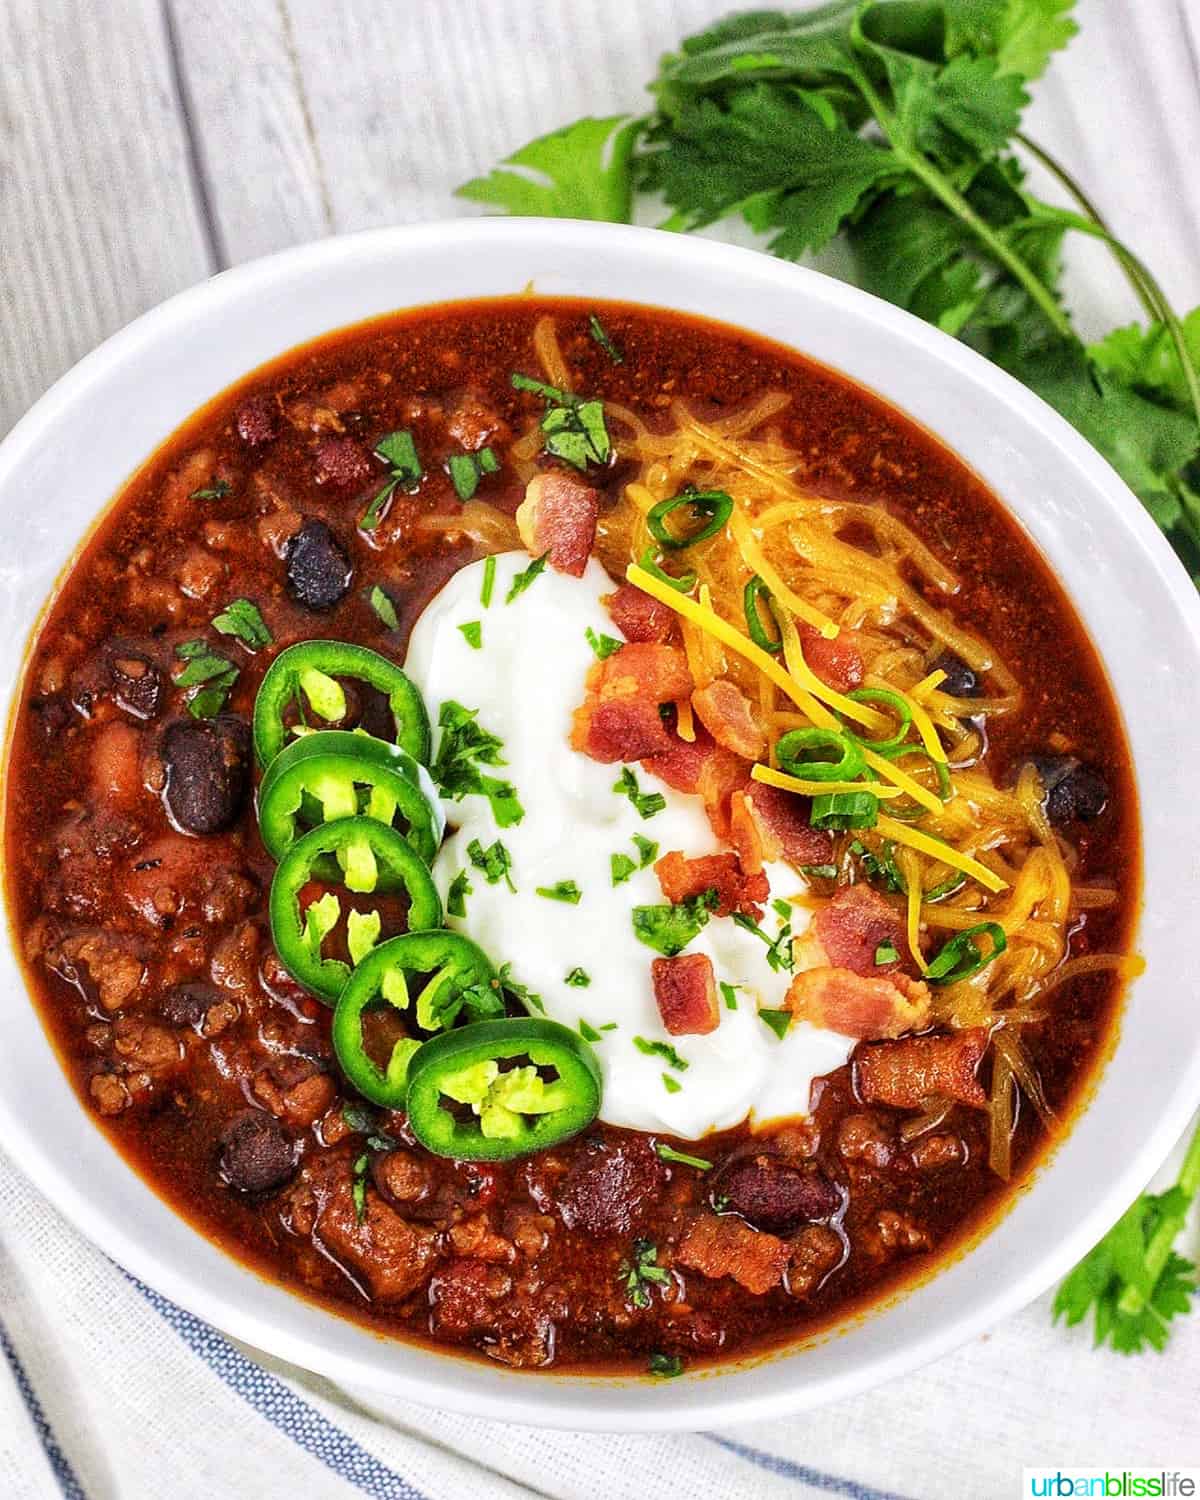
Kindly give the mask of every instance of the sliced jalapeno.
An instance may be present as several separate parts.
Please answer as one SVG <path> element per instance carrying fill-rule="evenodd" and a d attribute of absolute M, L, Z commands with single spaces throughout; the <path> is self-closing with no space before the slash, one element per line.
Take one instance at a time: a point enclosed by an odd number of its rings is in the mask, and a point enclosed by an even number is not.
<path fill-rule="evenodd" d="M 593 1050 L 579 1035 L 556 1022 L 534 1017 L 472 1023 L 430 1039 L 415 1053 L 409 1065 L 407 1106 L 410 1127 L 420 1142 L 433 1153 L 462 1160 L 502 1160 L 542 1150 L 579 1133 L 598 1115 L 601 1092 L 601 1071 Z M 469 1107 L 470 1115 L 464 1118 L 461 1107 Z M 446 1106 L 460 1105 L 459 1113 Z"/>
<path fill-rule="evenodd" d="M 258 691 L 253 715 L 253 736 L 258 762 L 265 768 L 283 748 L 288 738 L 284 715 L 290 703 L 296 702 L 303 716 L 306 710 L 327 724 L 342 719 L 346 712 L 345 694 L 339 678 L 362 682 L 387 696 L 398 746 L 423 765 L 428 763 L 430 752 L 430 725 L 424 702 L 418 689 L 398 666 L 370 649 L 346 642 L 327 640 L 309 640 L 286 648 L 271 664 Z"/>
<path fill-rule="evenodd" d="M 441 804 L 427 770 L 399 747 L 364 733 L 321 729 L 294 741 L 271 760 L 258 792 L 259 829 L 267 851 L 278 861 L 311 825 L 361 814 L 391 826 L 399 821 L 405 837 L 427 865 L 433 861 L 445 827 Z"/>
<path fill-rule="evenodd" d="M 406 890 L 410 901 L 407 922 L 410 931 L 439 928 L 442 917 L 441 902 L 425 863 L 400 833 L 388 825 L 368 817 L 351 817 L 323 824 L 296 840 L 278 864 L 270 891 L 269 908 L 273 942 L 280 960 L 299 983 L 332 1004 L 352 973 L 343 960 L 323 956 L 322 945 L 341 917 L 341 901 L 331 889 L 301 912 L 300 892 L 310 881 L 334 882 L 353 892 L 366 893 Z M 352 962 L 359 962 L 372 947 L 382 926 L 380 915 L 351 912 L 347 920 L 347 944 Z"/>
<path fill-rule="evenodd" d="M 332 1042 L 340 1064 L 352 1085 L 371 1102 L 393 1110 L 405 1106 L 409 1065 L 421 1042 L 409 1034 L 396 1039 L 385 1066 L 377 1063 L 365 1052 L 362 1027 L 364 1012 L 385 1003 L 407 1014 L 406 1021 L 427 1031 L 450 1026 L 463 1009 L 476 1016 L 503 1014 L 503 1001 L 493 967 L 481 949 L 460 933 L 437 930 L 402 934 L 371 950 L 358 964 L 338 998 L 332 1023 Z M 409 981 L 412 975 L 427 976 L 413 1009 Z"/>

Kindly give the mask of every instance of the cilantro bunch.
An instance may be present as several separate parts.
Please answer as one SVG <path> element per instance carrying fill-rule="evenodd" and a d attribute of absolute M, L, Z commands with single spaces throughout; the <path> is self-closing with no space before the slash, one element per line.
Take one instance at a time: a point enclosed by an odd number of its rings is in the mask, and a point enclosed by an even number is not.
<path fill-rule="evenodd" d="M 1181 320 L 1140 258 L 1117 239 L 1069 172 L 1019 130 L 1030 84 L 1075 32 L 1071 0 L 833 0 L 813 10 L 739 13 L 686 40 L 660 63 L 651 114 L 637 118 L 585 119 L 524 146 L 490 173 L 459 188 L 463 196 L 511 213 L 627 221 L 645 195 L 657 195 L 671 210 L 662 227 L 687 232 L 736 215 L 767 236 L 771 253 L 794 260 L 838 240 L 849 249 L 859 284 L 957 336 L 1009 371 L 1058 409 L 1119 470 L 1200 583 L 1200 308 Z M 1083 233 L 1108 245 L 1131 283 L 1148 321 L 1115 330 L 1097 344 L 1083 344 L 1062 301 L 1060 252 L 1068 233 Z M 1028 190 L 1023 162 L 1034 157 L 1056 177 L 1074 206 L 1065 209 L 1039 200 Z"/>

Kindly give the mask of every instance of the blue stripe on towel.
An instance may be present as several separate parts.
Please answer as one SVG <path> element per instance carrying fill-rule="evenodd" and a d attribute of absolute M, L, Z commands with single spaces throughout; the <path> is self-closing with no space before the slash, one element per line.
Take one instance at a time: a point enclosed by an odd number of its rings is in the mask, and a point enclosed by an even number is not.
<path fill-rule="evenodd" d="M 338 1476 L 376 1500 L 426 1500 L 422 1493 L 401 1475 L 392 1470 L 296 1394 L 284 1382 L 242 1354 L 217 1331 L 131 1276 L 131 1282 L 192 1350 L 199 1355 L 217 1375 L 263 1417 Z"/>
<path fill-rule="evenodd" d="M 0 1323 L 0 1347 L 12 1371 L 16 1383 L 44 1449 L 49 1463 L 66 1500 L 87 1500 L 86 1494 L 64 1452 L 59 1444 L 38 1397 L 4 1326 Z"/>
<path fill-rule="evenodd" d="M 901 1495 L 861 1484 L 856 1481 L 827 1473 L 713 1434 L 704 1434 L 709 1440 L 729 1452 L 773 1474 L 799 1481 L 814 1489 L 847 1497 L 851 1500 L 906 1500 Z"/>

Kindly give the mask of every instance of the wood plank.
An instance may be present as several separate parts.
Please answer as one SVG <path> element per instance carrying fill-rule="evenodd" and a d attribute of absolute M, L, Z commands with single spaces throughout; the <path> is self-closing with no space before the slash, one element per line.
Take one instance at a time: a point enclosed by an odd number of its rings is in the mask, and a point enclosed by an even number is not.
<path fill-rule="evenodd" d="M 167 0 L 178 42 L 190 119 L 196 138 L 199 170 L 213 213 L 219 257 L 227 265 L 335 232 L 335 224 L 324 184 L 320 155 L 308 112 L 293 39 L 293 23 L 285 4 L 262 0 Z"/>
<path fill-rule="evenodd" d="M 56 377 L 110 333 L 156 302 L 209 273 L 212 260 L 190 173 L 186 135 L 178 107 L 166 30 L 156 0 L 118 0 L 101 6 L 90 0 L 7 0 L 0 8 L 0 56 L 5 57 L 3 102 L 0 117 L 0 178 L 4 184 L 4 274 L 0 282 L 0 434 Z"/>

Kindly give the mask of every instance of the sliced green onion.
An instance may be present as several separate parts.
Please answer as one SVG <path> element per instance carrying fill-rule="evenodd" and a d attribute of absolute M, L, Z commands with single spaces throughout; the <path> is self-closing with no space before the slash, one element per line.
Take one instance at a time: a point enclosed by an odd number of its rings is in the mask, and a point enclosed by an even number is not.
<path fill-rule="evenodd" d="M 647 514 L 646 523 L 651 534 L 665 549 L 678 550 L 708 539 L 722 530 L 732 513 L 733 501 L 729 494 L 721 490 L 699 491 L 689 486 L 675 496 L 657 503 Z M 706 515 L 710 519 L 697 530 L 683 536 L 672 533 L 665 524 L 667 516 L 685 506 L 690 506 L 695 517 Z"/>
<path fill-rule="evenodd" d="M 841 830 L 874 827 L 877 821 L 879 800 L 871 791 L 824 794 L 813 798 L 810 819 L 811 826 L 818 829 Z"/>
<path fill-rule="evenodd" d="M 856 779 L 865 769 L 865 758 L 861 746 L 848 734 L 838 730 L 809 726 L 789 731 L 778 740 L 775 749 L 779 765 L 784 771 L 797 777 L 820 781 L 844 781 Z M 821 751 L 835 751 L 838 759 L 821 758 Z"/>
<path fill-rule="evenodd" d="M 639 566 L 657 580 L 682 593 L 690 593 L 697 587 L 698 579 L 697 573 L 689 572 L 679 577 L 668 574 L 660 567 L 653 547 L 647 547 L 639 560 Z"/>
<path fill-rule="evenodd" d="M 912 714 L 910 706 L 898 693 L 886 688 L 859 688 L 849 692 L 845 695 L 854 702 L 883 705 L 897 717 L 897 728 L 891 736 L 878 740 L 870 739 L 856 734 L 855 738 L 875 752 L 883 754 L 900 749 L 912 724 Z"/>
<path fill-rule="evenodd" d="M 967 877 L 961 874 L 956 874 L 922 894 L 922 904 L 934 904 L 948 898 L 961 890 L 966 883 Z"/>
<path fill-rule="evenodd" d="M 771 654 L 779 654 L 783 648 L 781 640 L 773 639 L 766 633 L 758 605 L 759 596 L 765 594 L 769 604 L 771 597 L 770 593 L 760 575 L 754 574 L 747 583 L 743 592 L 744 611 L 750 638 L 759 648 Z"/>
<path fill-rule="evenodd" d="M 929 982 L 941 985 L 957 983 L 967 979 L 979 972 L 1006 949 L 1007 939 L 1003 928 L 995 922 L 983 922 L 961 932 L 948 941 L 930 963 L 925 977 Z M 991 941 L 991 950 L 985 954 L 975 939 L 979 934 L 987 934 Z"/>

